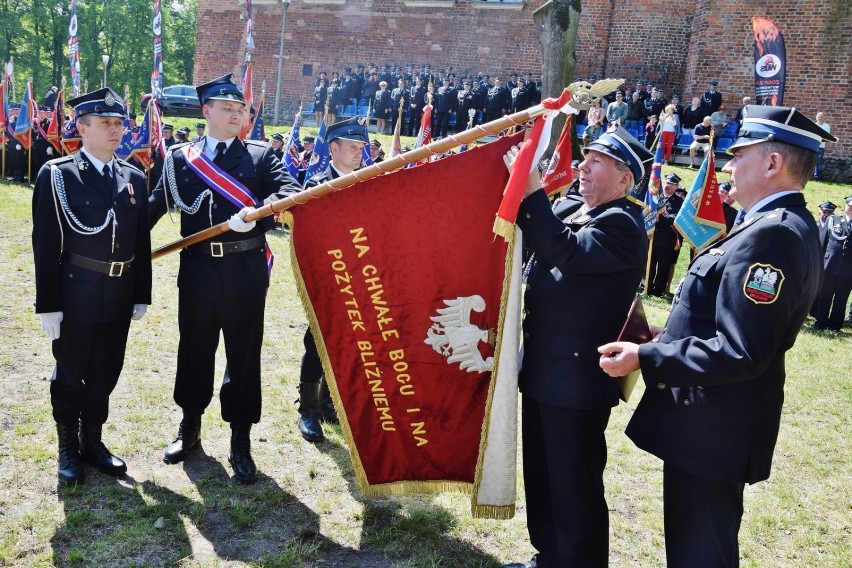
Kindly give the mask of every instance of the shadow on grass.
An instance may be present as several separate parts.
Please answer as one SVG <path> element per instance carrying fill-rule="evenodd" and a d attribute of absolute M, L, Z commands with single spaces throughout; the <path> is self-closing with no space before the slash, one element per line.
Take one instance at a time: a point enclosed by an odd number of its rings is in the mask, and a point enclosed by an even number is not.
<path fill-rule="evenodd" d="M 481 568 L 502 566 L 497 558 L 479 549 L 467 541 L 455 537 L 450 534 L 457 524 L 456 516 L 451 510 L 427 502 L 428 498 L 367 498 L 360 491 L 352 468 L 348 448 L 327 438 L 317 445 L 317 449 L 333 458 L 346 480 L 350 494 L 363 505 L 363 513 L 360 551 L 370 554 L 385 554 L 397 560 L 392 566 Z"/>
<path fill-rule="evenodd" d="M 221 562 L 238 562 L 267 567 L 295 567 L 310 563 L 319 556 L 335 558 L 352 556 L 353 551 L 320 535 L 319 516 L 278 485 L 272 478 L 259 472 L 257 482 L 251 485 L 240 485 L 222 464 L 199 449 L 180 465 L 194 486 L 185 495 L 151 481 L 138 482 L 129 477 L 119 482 L 93 472 L 83 486 L 59 490 L 59 496 L 65 511 L 65 522 L 56 531 L 52 539 L 54 564 L 61 566 L 173 566 L 189 559 L 201 565 L 217 565 Z M 162 528 L 156 528 L 155 523 L 162 518 Z"/>

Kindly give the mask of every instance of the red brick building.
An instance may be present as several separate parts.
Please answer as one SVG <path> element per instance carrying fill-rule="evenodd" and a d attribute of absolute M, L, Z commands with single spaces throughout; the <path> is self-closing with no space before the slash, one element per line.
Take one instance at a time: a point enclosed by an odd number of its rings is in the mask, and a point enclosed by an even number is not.
<path fill-rule="evenodd" d="M 577 48 L 576 74 L 649 80 L 665 89 L 666 96 L 679 91 L 683 102 L 707 89 L 707 81 L 717 79 L 732 118 L 744 96 L 754 94 L 752 16 L 767 16 L 779 26 L 785 38 L 788 62 L 784 105 L 796 106 L 811 117 L 820 109 L 841 141 L 826 148 L 826 177 L 852 182 L 852 115 L 846 103 L 852 74 L 852 3 L 845 0 L 702 0 L 675 3 L 670 0 L 583 0 Z M 433 69 L 451 64 L 456 71 L 496 74 L 541 70 L 539 48 L 532 14 L 544 1 L 422 0 L 291 0 L 286 17 L 282 95 L 284 113 L 289 117 L 300 100 L 309 101 L 319 71 L 337 71 L 357 63 L 430 63 Z M 195 82 L 201 82 L 237 68 L 243 59 L 245 23 L 240 16 L 245 8 L 236 0 L 199 0 Z M 275 96 L 283 10 L 279 0 L 253 0 L 255 50 L 253 54 L 255 93 L 265 78 L 270 103 Z"/>

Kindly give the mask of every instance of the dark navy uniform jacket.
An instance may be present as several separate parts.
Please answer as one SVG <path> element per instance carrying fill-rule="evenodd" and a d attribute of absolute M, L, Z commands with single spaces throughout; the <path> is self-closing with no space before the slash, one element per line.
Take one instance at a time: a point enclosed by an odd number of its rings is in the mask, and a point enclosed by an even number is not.
<path fill-rule="evenodd" d="M 65 320 L 84 323 L 115 322 L 129 319 L 133 311 L 133 304 L 151 304 L 151 249 L 148 219 L 146 178 L 142 172 L 122 160 L 114 160 L 114 179 L 106 180 L 82 152 L 49 161 L 39 170 L 32 203 L 34 225 L 32 238 L 35 263 L 36 294 L 35 313 L 63 311 Z M 84 225 L 94 228 L 102 224 L 111 208 L 116 212 L 115 245 L 113 250 L 113 224 L 109 224 L 97 234 L 81 234 L 72 229 L 52 189 L 50 165 L 54 165 L 61 171 L 70 212 Z M 120 262 L 134 260 L 132 267 L 120 277 L 113 277 L 60 260 L 63 250 L 101 262 Z M 135 202 L 131 201 L 130 188 Z"/>
<path fill-rule="evenodd" d="M 657 342 L 640 345 L 639 357 L 646 390 L 628 426 L 627 434 L 638 446 L 679 469 L 709 480 L 753 483 L 768 478 L 777 437 L 784 394 L 785 370 L 784 355 L 792 346 L 820 288 L 823 275 L 822 258 L 816 224 L 800 192 L 777 198 L 719 242 L 695 257 L 675 297 L 665 330 Z"/>
<path fill-rule="evenodd" d="M 524 308 L 524 351 L 519 383 L 521 392 L 540 403 L 575 409 L 603 409 L 618 405 L 618 383 L 599 368 L 597 346 L 618 338 L 645 269 L 648 243 L 641 215 L 624 197 L 587 211 L 591 221 L 576 232 L 555 216 L 545 193 L 540 191 L 523 199 L 516 224 L 523 230 L 525 244 L 534 250 L 533 265 L 528 276 Z"/>
<path fill-rule="evenodd" d="M 197 247 L 210 246 L 207 241 L 182 250 L 177 286 L 186 288 L 199 295 L 214 298 L 235 297 L 267 289 L 269 282 L 264 246 L 244 252 L 227 254 L 220 259 L 199 251 Z M 218 166 L 247 187 L 260 202 L 272 201 L 300 191 L 301 187 L 289 174 L 268 144 L 262 142 L 233 140 Z M 185 237 L 226 221 L 241 209 L 212 189 L 212 209 L 210 205 L 210 197 L 206 197 L 197 213 L 191 215 L 181 211 L 181 236 Z M 178 144 L 170 150 L 167 161 L 173 160 L 175 180 L 181 200 L 190 206 L 208 186 L 187 166 L 183 149 L 189 144 Z M 166 212 L 166 205 L 175 203 L 171 195 L 166 196 L 166 171 L 149 199 L 150 220 L 152 227 Z M 217 242 L 243 241 L 261 236 L 275 225 L 270 216 L 258 221 L 253 229 L 243 233 L 228 231 L 212 239 Z M 203 153 L 206 137 L 193 146 Z"/>
<path fill-rule="evenodd" d="M 826 225 L 821 231 L 821 236 L 824 253 L 824 266 L 826 274 L 842 278 L 852 278 L 852 239 L 848 238 L 852 231 L 852 223 L 848 222 L 844 216 L 833 216 L 827 220 Z"/>

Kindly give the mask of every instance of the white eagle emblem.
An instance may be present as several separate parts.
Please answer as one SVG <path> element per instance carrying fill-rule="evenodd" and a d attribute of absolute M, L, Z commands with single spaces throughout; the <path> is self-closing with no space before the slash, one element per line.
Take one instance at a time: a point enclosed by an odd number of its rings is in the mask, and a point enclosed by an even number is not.
<path fill-rule="evenodd" d="M 475 373 L 480 373 L 493 370 L 493 357 L 483 358 L 478 348 L 480 342 L 489 342 L 489 330 L 479 328 L 470 322 L 470 311 L 484 312 L 486 307 L 485 300 L 478 295 L 447 300 L 442 300 L 447 307 L 437 309 L 438 315 L 429 318 L 434 322 L 428 330 L 425 343 L 432 346 L 435 351 L 446 358 L 449 364 L 459 363 L 460 369 Z"/>

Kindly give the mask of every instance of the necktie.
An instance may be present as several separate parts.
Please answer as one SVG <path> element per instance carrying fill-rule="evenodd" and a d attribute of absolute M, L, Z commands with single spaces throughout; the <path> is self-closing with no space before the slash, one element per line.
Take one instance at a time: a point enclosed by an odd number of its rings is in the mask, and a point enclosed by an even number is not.
<path fill-rule="evenodd" d="M 102 171 L 102 174 L 106 180 L 112 179 L 111 178 L 111 170 L 108 165 L 105 164 Z"/>
<path fill-rule="evenodd" d="M 225 142 L 221 141 L 216 145 L 216 154 L 213 160 L 216 164 L 220 163 L 225 153 L 227 146 Z"/>

